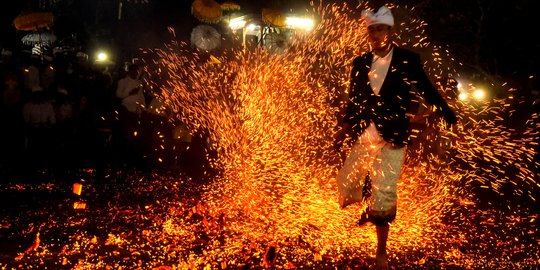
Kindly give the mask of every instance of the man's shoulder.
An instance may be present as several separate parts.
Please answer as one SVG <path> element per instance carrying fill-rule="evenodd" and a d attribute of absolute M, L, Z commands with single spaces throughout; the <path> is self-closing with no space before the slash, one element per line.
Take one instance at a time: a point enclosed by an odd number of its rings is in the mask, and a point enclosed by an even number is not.
<path fill-rule="evenodd" d="M 393 54 L 395 58 L 396 57 L 408 59 L 415 58 L 419 58 L 419 54 L 409 49 L 404 48 L 396 46 L 394 46 L 394 50 Z"/>
<path fill-rule="evenodd" d="M 368 61 L 372 52 L 365 52 L 360 55 L 354 58 L 352 62 L 354 66 L 357 66 Z"/>

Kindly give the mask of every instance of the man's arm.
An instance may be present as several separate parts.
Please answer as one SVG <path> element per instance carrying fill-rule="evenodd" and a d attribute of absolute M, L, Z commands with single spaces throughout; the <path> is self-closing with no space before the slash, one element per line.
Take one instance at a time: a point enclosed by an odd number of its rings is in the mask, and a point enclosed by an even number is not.
<path fill-rule="evenodd" d="M 422 64 L 420 62 L 420 58 L 418 54 L 414 54 L 411 60 L 411 73 L 413 81 L 415 86 L 420 92 L 429 104 L 434 105 L 436 110 L 440 113 L 447 123 L 451 124 L 455 124 L 457 121 L 455 113 L 452 111 L 444 99 L 433 85 L 429 79 L 423 68 Z"/>
<path fill-rule="evenodd" d="M 129 96 L 129 92 L 126 91 L 126 83 L 124 79 L 122 79 L 118 81 L 117 89 L 116 92 L 116 96 L 121 99 L 125 98 L 125 97 Z"/>

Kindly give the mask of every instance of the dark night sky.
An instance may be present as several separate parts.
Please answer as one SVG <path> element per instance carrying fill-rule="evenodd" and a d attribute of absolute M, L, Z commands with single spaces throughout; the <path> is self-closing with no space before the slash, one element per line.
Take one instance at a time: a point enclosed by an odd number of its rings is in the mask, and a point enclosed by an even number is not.
<path fill-rule="evenodd" d="M 395 0 L 399 5 L 416 6 L 415 14 L 429 23 L 428 33 L 432 40 L 440 44 L 448 44 L 458 51 L 466 52 L 471 49 L 476 42 L 472 34 L 476 31 L 474 17 L 479 17 L 478 4 L 492 7 L 486 15 L 481 35 L 481 61 L 490 71 L 509 76 L 513 74 L 536 75 L 538 67 L 540 43 L 535 41 L 534 26 L 539 25 L 535 20 L 536 1 L 530 0 L 507 1 L 501 0 L 480 0 L 476 1 L 466 0 L 447 1 L 441 0 Z M 190 0 L 171 1 L 167 0 L 149 0 L 149 4 L 133 3 L 141 1 L 124 0 L 123 21 L 116 21 L 118 0 L 69 0 L 58 2 L 72 3 L 71 5 L 57 8 L 55 12 L 57 16 L 54 31 L 59 38 L 75 31 L 85 41 L 87 50 L 91 50 L 98 46 L 111 46 L 115 45 L 124 51 L 138 47 L 153 47 L 158 46 L 170 38 L 166 30 L 166 26 L 173 26 L 177 35 L 187 37 L 193 27 L 200 23 L 190 13 Z M 35 6 L 40 1 L 32 0 L 10 1 L 10 5 L 3 5 L 0 14 L 0 46 L 11 48 L 21 46 L 20 39 L 24 33 L 16 32 L 11 23 L 19 12 L 30 6 Z M 243 12 L 258 13 L 261 7 L 270 7 L 303 11 L 310 3 L 306 0 L 248 1 L 238 1 L 243 8 Z M 385 3 L 379 0 L 369 1 L 375 6 Z M 322 2 L 343 2 L 335 0 Z M 355 4 L 359 1 L 346 1 Z"/>

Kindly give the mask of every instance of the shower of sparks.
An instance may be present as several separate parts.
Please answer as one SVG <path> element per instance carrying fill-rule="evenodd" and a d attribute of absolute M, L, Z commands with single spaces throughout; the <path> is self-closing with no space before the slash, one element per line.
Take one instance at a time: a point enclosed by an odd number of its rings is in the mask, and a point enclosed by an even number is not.
<path fill-rule="evenodd" d="M 296 35 L 283 54 L 272 54 L 262 49 L 251 50 L 231 49 L 216 57 L 193 52 L 187 44 L 172 42 L 166 49 L 149 52 L 156 77 L 161 79 L 162 96 L 179 120 L 186 122 L 193 134 L 204 132 L 208 134 L 210 147 L 207 157 L 217 174 L 200 189 L 189 179 L 153 176 L 135 181 L 138 194 L 147 192 L 164 195 L 155 202 L 140 202 L 136 208 L 115 208 L 106 216 L 126 226 L 112 229 L 106 236 L 78 231 L 62 243 L 47 243 L 43 227 L 31 229 L 39 245 L 18 255 L 19 262 L 33 255 L 39 258 L 58 253 L 63 259 L 57 263 L 83 269 L 123 266 L 162 269 L 214 269 L 275 266 L 288 269 L 299 267 L 331 268 L 335 266 L 366 267 L 375 249 L 376 239 L 374 226 L 356 226 L 360 205 L 340 209 L 337 202 L 336 172 L 339 168 L 341 156 L 331 145 L 346 100 L 350 68 L 353 58 L 368 50 L 365 31 L 359 16 L 360 7 L 352 8 L 345 4 L 316 7 L 314 11 L 321 19 L 313 31 Z M 415 142 L 410 147 L 399 187 L 398 215 L 391 227 L 389 243 L 390 262 L 397 265 L 501 268 L 537 265 L 539 261 L 537 213 L 525 205 L 537 203 L 538 177 L 535 173 L 539 126 L 538 115 L 531 115 L 521 129 L 512 128 L 505 122 L 513 113 L 510 98 L 504 98 L 477 104 L 449 99 L 449 103 L 458 113 L 459 124 L 451 128 L 432 115 L 418 121 L 420 127 L 414 133 Z M 425 23 L 418 20 L 405 20 L 397 29 L 397 44 L 411 46 L 427 55 L 425 65 L 435 82 L 449 72 L 460 78 L 450 51 L 430 44 L 423 30 Z M 505 213 L 490 208 L 491 203 L 519 197 L 523 204 L 512 202 Z M 71 226 L 89 222 L 89 217 L 73 216 L 64 221 Z M 486 204 L 474 194 L 486 194 Z M 182 191 L 189 187 L 198 190 Z"/>

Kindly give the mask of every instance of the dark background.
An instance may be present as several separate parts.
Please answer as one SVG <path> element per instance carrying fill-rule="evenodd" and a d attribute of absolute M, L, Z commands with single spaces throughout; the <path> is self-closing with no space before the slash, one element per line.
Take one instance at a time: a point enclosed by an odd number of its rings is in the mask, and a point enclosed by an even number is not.
<path fill-rule="evenodd" d="M 507 1 L 501 0 L 409 0 L 383 1 L 375 0 L 368 3 L 374 7 L 390 2 L 411 9 L 411 15 L 425 20 L 428 24 L 428 34 L 433 43 L 449 45 L 464 65 L 477 72 L 493 79 L 515 83 L 520 88 L 523 95 L 529 95 L 535 86 L 537 79 L 529 76 L 536 76 L 538 70 L 540 42 L 535 41 L 535 28 L 538 24 L 535 13 L 538 9 L 536 1 L 528 0 Z M 174 1 L 156 0 L 148 0 L 146 4 L 139 0 L 123 0 L 122 19 L 118 20 L 119 0 L 62 0 L 50 1 L 26 0 L 5 2 L 0 10 L 0 47 L 17 50 L 22 44 L 19 39 L 25 34 L 16 31 L 12 24 L 13 20 L 22 10 L 30 8 L 41 8 L 54 11 L 56 20 L 53 30 L 58 39 L 75 34 L 90 56 L 98 48 L 110 49 L 116 58 L 128 58 L 139 48 L 158 47 L 170 38 L 166 28 L 171 25 L 175 30 L 178 37 L 183 37 L 187 39 L 192 28 L 200 23 L 190 13 L 191 0 Z M 295 0 L 287 1 L 237 1 L 242 7 L 242 12 L 258 13 L 262 7 L 271 7 L 286 10 L 301 11 L 310 5 L 308 0 Z M 342 2 L 333 0 L 322 3 Z M 354 5 L 359 1 L 347 1 Z"/>

